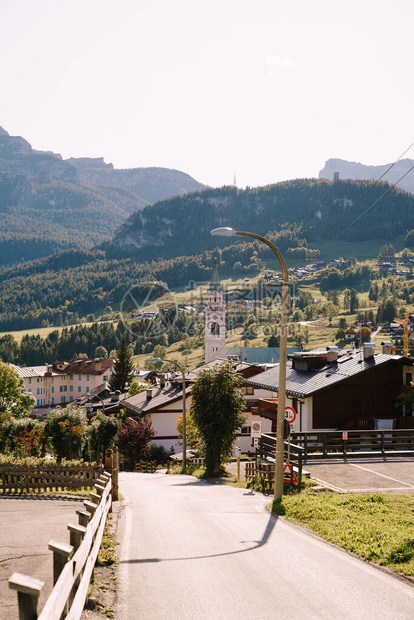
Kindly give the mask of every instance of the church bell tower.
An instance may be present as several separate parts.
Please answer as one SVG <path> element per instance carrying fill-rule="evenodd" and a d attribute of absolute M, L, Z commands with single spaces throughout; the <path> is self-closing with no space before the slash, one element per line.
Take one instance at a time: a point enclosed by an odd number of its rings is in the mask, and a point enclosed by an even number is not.
<path fill-rule="evenodd" d="M 205 362 L 207 363 L 216 359 L 226 357 L 225 341 L 226 327 L 225 320 L 224 295 L 218 275 L 217 260 L 215 257 L 212 279 L 207 294 L 207 304 L 205 310 Z"/>

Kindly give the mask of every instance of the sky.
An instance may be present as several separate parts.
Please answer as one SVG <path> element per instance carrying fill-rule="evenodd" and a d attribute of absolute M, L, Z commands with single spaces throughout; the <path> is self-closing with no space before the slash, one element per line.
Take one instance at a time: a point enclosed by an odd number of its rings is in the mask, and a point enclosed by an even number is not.
<path fill-rule="evenodd" d="M 413 58 L 414 2 L 409 0 L 9 0 L 0 0 L 0 125 L 12 135 L 23 135 L 36 149 L 58 152 L 64 157 L 102 157 L 117 168 L 160 166 L 184 171 L 202 183 L 215 187 L 237 183 L 238 187 L 265 185 L 294 178 L 317 177 L 327 158 L 340 158 L 372 165 L 394 162 L 414 140 L 413 122 L 414 100 Z M 405 155 L 414 159 L 414 147 Z"/>

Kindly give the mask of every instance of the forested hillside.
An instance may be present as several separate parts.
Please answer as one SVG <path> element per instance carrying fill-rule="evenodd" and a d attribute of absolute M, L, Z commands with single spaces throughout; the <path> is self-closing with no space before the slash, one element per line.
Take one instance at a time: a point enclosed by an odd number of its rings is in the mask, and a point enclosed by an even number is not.
<path fill-rule="evenodd" d="M 143 207 L 146 203 L 130 191 L 120 188 L 101 188 L 53 179 L 18 177 L 6 172 L 0 172 L 0 266 L 50 255 L 63 249 L 74 248 L 90 248 L 110 238 L 117 227 L 132 213 Z"/>
<path fill-rule="evenodd" d="M 232 187 L 207 190 L 163 201 L 132 215 L 115 235 L 112 243 L 107 248 L 112 255 L 134 254 L 138 257 L 173 256 L 179 254 L 190 254 L 214 247 L 219 241 L 210 237 L 210 229 L 221 226 L 230 226 L 239 230 L 251 230 L 261 235 L 288 226 L 300 226 L 302 236 L 307 243 L 315 241 L 320 234 L 332 226 L 338 218 L 370 188 L 371 183 L 363 181 L 340 181 L 336 183 L 321 179 L 298 179 L 264 187 L 242 190 Z M 393 188 L 377 205 L 373 211 L 358 221 L 342 238 L 346 240 L 363 241 L 374 239 L 391 239 L 414 228 L 414 195 Z M 381 182 L 342 221 L 329 232 L 327 239 L 332 238 L 361 214 L 389 188 L 388 184 Z"/>

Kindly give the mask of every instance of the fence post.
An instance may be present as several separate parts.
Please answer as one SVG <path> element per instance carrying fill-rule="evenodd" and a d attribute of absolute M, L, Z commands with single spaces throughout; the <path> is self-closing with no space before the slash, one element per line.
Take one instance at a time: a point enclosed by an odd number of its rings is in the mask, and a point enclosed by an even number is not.
<path fill-rule="evenodd" d="M 55 585 L 63 569 L 66 564 L 71 558 L 73 556 L 74 550 L 73 546 L 68 544 L 62 543 L 58 543 L 52 540 L 48 543 L 48 547 L 53 553 L 53 584 Z"/>
<path fill-rule="evenodd" d="M 77 510 L 76 512 L 78 516 L 79 525 L 86 527 L 88 524 L 91 517 L 92 516 L 90 512 L 82 510 Z"/>
<path fill-rule="evenodd" d="M 86 527 L 85 527 L 68 523 L 67 527 L 70 533 L 70 543 L 74 548 L 75 553 L 80 546 L 82 542 L 84 536 L 86 532 Z"/>
<path fill-rule="evenodd" d="M 113 453 L 113 460 L 112 483 L 112 501 L 118 501 L 119 493 L 118 479 L 119 469 L 119 454 L 118 449 L 116 446 Z"/>
<path fill-rule="evenodd" d="M 9 578 L 9 588 L 16 590 L 18 594 L 19 620 L 36 620 L 38 617 L 37 608 L 39 595 L 44 583 L 44 582 L 28 576 L 16 572 Z"/>

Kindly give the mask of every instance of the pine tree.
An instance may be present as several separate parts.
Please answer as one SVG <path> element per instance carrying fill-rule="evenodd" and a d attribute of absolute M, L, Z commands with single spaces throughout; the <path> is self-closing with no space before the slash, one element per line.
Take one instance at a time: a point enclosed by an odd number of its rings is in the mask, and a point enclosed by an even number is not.
<path fill-rule="evenodd" d="M 126 341 L 125 335 L 122 335 L 116 357 L 114 362 L 112 375 L 109 383 L 109 387 L 111 391 L 119 390 L 122 394 L 126 391 L 134 376 L 134 364 L 132 358 L 132 352 Z"/>

